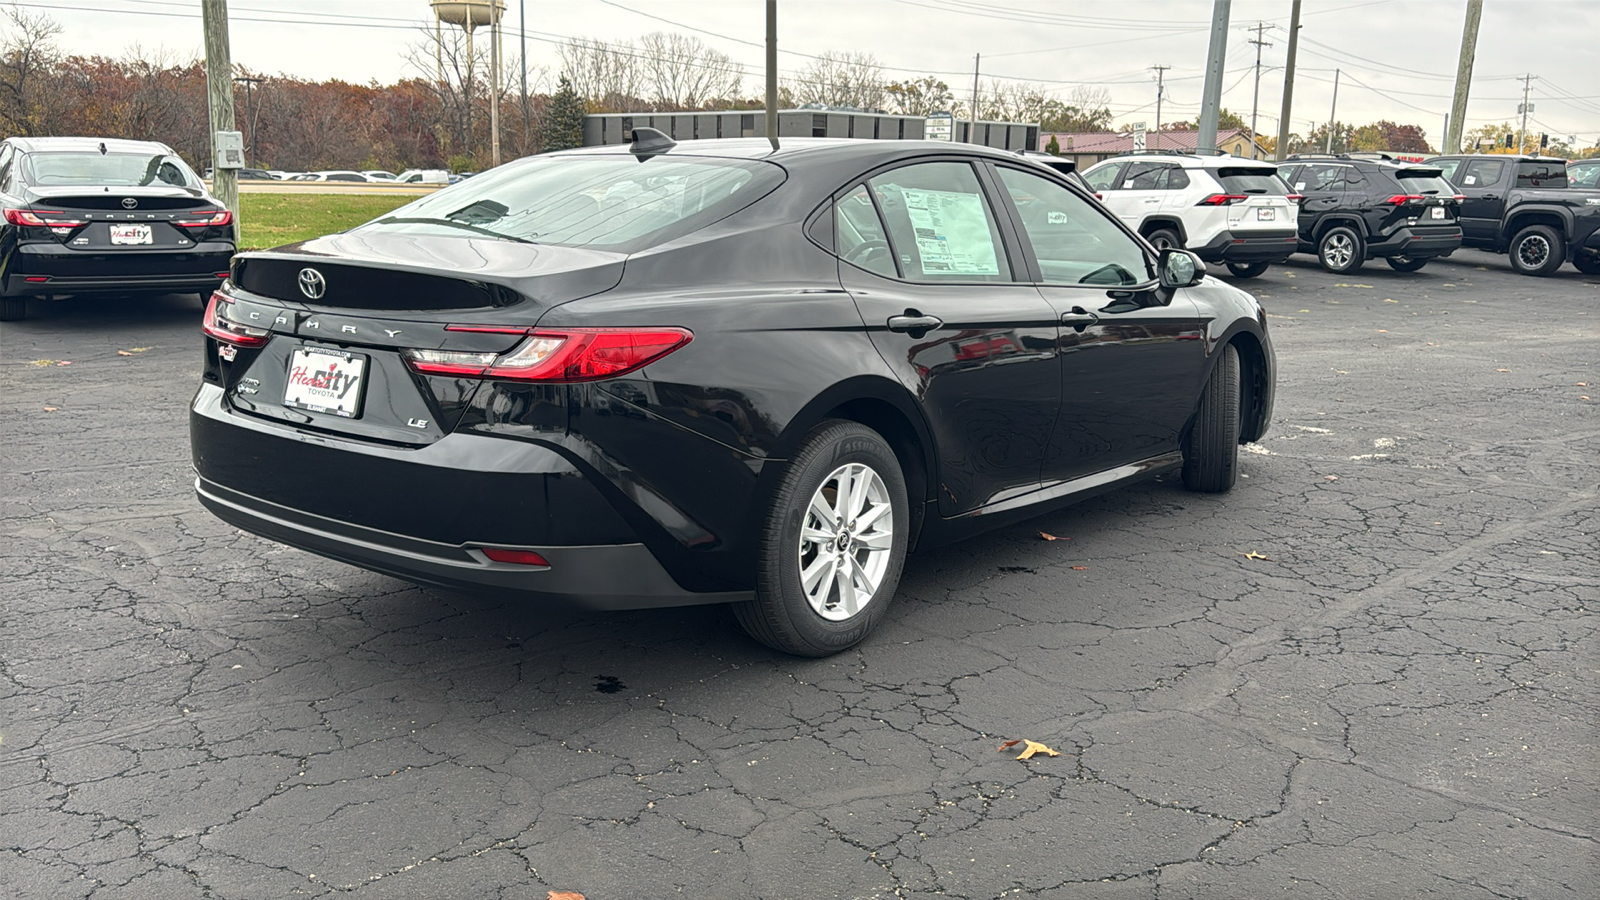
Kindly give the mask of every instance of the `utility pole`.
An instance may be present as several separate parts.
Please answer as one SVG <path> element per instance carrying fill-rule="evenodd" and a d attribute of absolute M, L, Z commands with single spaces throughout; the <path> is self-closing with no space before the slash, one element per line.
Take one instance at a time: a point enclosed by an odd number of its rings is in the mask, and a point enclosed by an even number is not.
<path fill-rule="evenodd" d="M 1525 152 L 1525 137 L 1528 114 L 1532 111 L 1529 102 L 1529 92 L 1532 80 L 1537 80 L 1537 76 L 1529 74 L 1523 77 L 1524 85 L 1524 94 L 1523 101 L 1519 109 L 1521 116 L 1521 123 L 1518 134 L 1517 151 L 1519 155 Z"/>
<path fill-rule="evenodd" d="M 981 59 L 981 54 L 975 54 L 974 77 L 971 105 L 971 112 L 968 139 L 968 143 L 977 143 L 977 135 L 976 128 L 979 112 L 979 66 Z"/>
<path fill-rule="evenodd" d="M 1216 150 L 1216 133 L 1219 116 L 1231 0 L 1214 0 L 1211 34 L 1197 138 L 1197 151 Z"/>
<path fill-rule="evenodd" d="M 1289 131 L 1291 124 L 1291 112 L 1294 74 L 1295 70 L 1301 5 L 1301 0 L 1293 0 L 1289 30 L 1285 76 L 1277 141 L 1274 154 L 1277 161 L 1283 161 L 1286 157 L 1288 149 Z"/>
<path fill-rule="evenodd" d="M 1333 136 L 1336 113 L 1337 95 L 1340 76 L 1340 70 L 1336 68 L 1336 75 L 1333 88 L 1333 93 L 1332 104 L 1330 108 L 1330 118 L 1328 123 L 1327 138 L 1327 146 L 1325 152 L 1331 154 Z"/>
<path fill-rule="evenodd" d="M 496 168 L 501 162 L 501 154 L 499 128 L 500 111 L 501 45 L 500 35 L 502 10 L 500 3 L 491 3 L 491 43 L 490 62 L 492 69 L 491 73 L 490 110 L 491 142 L 491 165 Z"/>
<path fill-rule="evenodd" d="M 778 96 L 777 59 L 777 0 L 766 0 L 766 86 L 765 132 L 774 152 L 779 149 L 777 100 Z"/>
<path fill-rule="evenodd" d="M 1444 153 L 1454 153 L 1460 150 L 1466 115 L 1466 110 L 1482 8 L 1482 0 L 1468 0 L 1451 110 L 1448 119 L 1444 141 L 1440 149 Z"/>
<path fill-rule="evenodd" d="M 1257 123 L 1261 67 L 1261 55 L 1263 47 L 1273 45 L 1262 40 L 1262 33 L 1267 27 L 1264 22 L 1258 22 L 1254 29 L 1256 37 L 1249 42 L 1257 46 L 1255 68 L 1255 77 L 1250 130 L 1252 145 L 1251 159 L 1255 159 L 1258 155 L 1257 130 Z"/>
<path fill-rule="evenodd" d="M 521 77 L 520 81 L 523 128 L 523 153 L 527 153 L 530 145 L 530 137 L 529 122 L 530 116 L 527 80 L 526 33 L 526 0 L 519 0 L 519 13 L 520 17 L 519 30 Z"/>
<path fill-rule="evenodd" d="M 217 132 L 235 130 L 235 117 L 233 99 L 233 83 L 226 0 L 202 0 L 202 14 L 206 55 L 207 91 L 213 174 L 213 193 L 233 214 L 233 237 L 237 241 L 239 225 L 239 205 L 237 169 L 223 167 L 217 145 Z"/>
<path fill-rule="evenodd" d="M 1155 131 L 1158 143 L 1161 133 L 1162 111 L 1162 104 L 1164 93 L 1164 72 L 1172 67 L 1163 64 L 1149 67 L 1155 71 L 1158 85 L 1155 119 L 1156 126 Z M 1159 149 L 1158 144 L 1150 149 Z"/>
<path fill-rule="evenodd" d="M 258 166 L 260 161 L 256 149 L 256 118 L 253 113 L 253 88 L 266 79 L 258 77 L 240 76 L 234 78 L 233 82 L 246 84 L 246 114 L 245 121 L 248 128 L 248 139 L 245 149 L 247 163 L 253 157 Z"/>

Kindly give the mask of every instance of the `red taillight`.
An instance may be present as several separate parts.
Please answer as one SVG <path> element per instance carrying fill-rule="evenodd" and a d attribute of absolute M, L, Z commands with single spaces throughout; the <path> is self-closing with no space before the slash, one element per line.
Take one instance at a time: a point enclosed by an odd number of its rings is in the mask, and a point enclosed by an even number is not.
<path fill-rule="evenodd" d="M 224 226 L 231 224 L 232 220 L 232 213 L 228 210 L 221 210 L 203 218 L 195 219 L 177 220 L 175 224 L 185 227 L 201 227 Z"/>
<path fill-rule="evenodd" d="M 1458 202 L 1464 201 L 1466 199 L 1465 195 L 1458 194 L 1453 196 L 1453 199 Z"/>
<path fill-rule="evenodd" d="M 1196 206 L 1216 206 L 1229 205 L 1246 201 L 1249 197 L 1245 195 L 1220 194 L 1213 194 L 1199 201 Z"/>
<path fill-rule="evenodd" d="M 1408 202 L 1422 202 L 1425 198 L 1420 195 L 1411 195 L 1397 194 L 1388 198 L 1383 202 L 1393 205 L 1402 205 Z"/>
<path fill-rule="evenodd" d="M 269 341 L 270 333 L 267 329 L 245 326 L 226 317 L 224 313 L 232 307 L 232 300 L 219 292 L 213 292 L 203 315 L 203 330 L 205 334 L 226 344 L 238 347 L 257 347 L 265 345 Z"/>
<path fill-rule="evenodd" d="M 4 214 L 5 220 L 12 225 L 39 227 L 66 228 L 79 226 L 86 224 L 86 220 L 74 219 L 65 219 L 49 220 L 39 217 L 43 215 L 64 215 L 63 211 L 41 210 L 5 209 Z"/>
<path fill-rule="evenodd" d="M 1291 202 L 1300 202 L 1304 200 L 1304 195 L 1298 194 L 1290 194 L 1286 195 L 1285 199 Z"/>
<path fill-rule="evenodd" d="M 566 383 L 612 378 L 634 371 L 690 343 L 693 333 L 681 328 L 582 328 L 532 331 L 485 326 L 449 326 L 448 330 L 497 333 L 526 333 L 527 338 L 505 353 L 410 349 L 403 352 L 407 363 L 415 372 L 479 378 Z"/>
<path fill-rule="evenodd" d="M 541 555 L 533 551 L 497 548 L 483 548 L 481 552 L 490 560 L 497 562 L 534 566 L 549 567 L 549 562 Z"/>

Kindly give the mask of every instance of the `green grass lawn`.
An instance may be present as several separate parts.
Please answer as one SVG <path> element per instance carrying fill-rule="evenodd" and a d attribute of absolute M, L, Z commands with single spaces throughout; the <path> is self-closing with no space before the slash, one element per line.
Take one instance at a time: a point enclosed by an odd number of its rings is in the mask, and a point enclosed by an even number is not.
<path fill-rule="evenodd" d="M 416 195 L 401 196 L 325 194 L 285 194 L 248 192 L 241 194 L 241 228 L 239 249 L 262 249 L 342 231 L 383 215 L 408 202 L 419 199 Z"/>

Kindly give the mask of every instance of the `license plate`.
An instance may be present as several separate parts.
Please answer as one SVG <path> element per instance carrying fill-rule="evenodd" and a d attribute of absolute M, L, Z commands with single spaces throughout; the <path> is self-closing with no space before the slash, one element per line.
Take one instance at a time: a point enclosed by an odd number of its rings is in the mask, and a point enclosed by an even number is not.
<path fill-rule="evenodd" d="M 316 348 L 298 348 L 291 353 L 283 406 L 351 418 L 359 417 L 365 384 L 366 357 Z"/>
<path fill-rule="evenodd" d="M 1257 210 L 1257 218 L 1261 221 L 1272 221 L 1276 218 L 1275 214 L 1277 210 L 1270 208 L 1261 208 Z"/>
<path fill-rule="evenodd" d="M 1444 208 L 1440 207 L 1437 207 L 1430 210 L 1430 218 L 1435 219 L 1444 219 L 1446 216 L 1446 212 Z"/>
<path fill-rule="evenodd" d="M 143 224 L 127 225 L 111 224 L 110 229 L 110 242 L 114 245 L 146 245 L 153 244 L 152 226 Z"/>

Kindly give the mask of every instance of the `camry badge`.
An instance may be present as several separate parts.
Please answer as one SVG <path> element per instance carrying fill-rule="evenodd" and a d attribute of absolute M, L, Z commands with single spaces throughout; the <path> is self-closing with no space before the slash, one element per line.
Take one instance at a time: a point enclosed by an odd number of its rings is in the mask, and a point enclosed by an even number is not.
<path fill-rule="evenodd" d="M 121 204 L 124 209 L 132 210 L 138 207 L 139 201 L 135 198 L 132 197 L 122 198 Z"/>
<path fill-rule="evenodd" d="M 303 295 L 312 300 L 320 299 L 326 291 L 326 282 L 324 276 L 317 269 L 307 267 L 300 270 L 297 279 L 299 289 Z"/>

